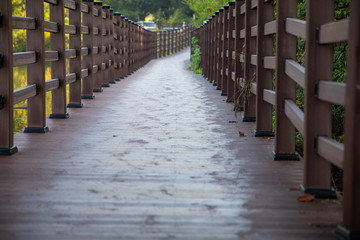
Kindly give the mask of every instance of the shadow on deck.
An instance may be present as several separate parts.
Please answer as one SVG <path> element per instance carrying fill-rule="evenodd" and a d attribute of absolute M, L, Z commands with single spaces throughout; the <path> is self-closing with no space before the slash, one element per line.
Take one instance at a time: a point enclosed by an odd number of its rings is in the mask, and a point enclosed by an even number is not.
<path fill-rule="evenodd" d="M 21 152 L 9 157 L 1 157 L 0 172 L 0 231 L 1 239 L 190 239 L 333 239 L 332 233 L 341 219 L 341 205 L 339 201 L 320 200 L 310 203 L 299 203 L 296 198 L 301 193 L 295 189 L 302 183 L 302 162 L 276 162 L 272 160 L 273 139 L 253 137 L 254 124 L 242 123 L 240 116 L 236 117 L 230 104 L 203 78 L 188 71 L 189 49 L 164 59 L 154 60 L 131 76 L 101 93 L 96 94 L 96 100 L 84 100 L 84 109 L 69 109 L 70 119 L 64 120 L 47 119 L 50 132 L 46 134 L 16 134 L 15 142 Z"/>

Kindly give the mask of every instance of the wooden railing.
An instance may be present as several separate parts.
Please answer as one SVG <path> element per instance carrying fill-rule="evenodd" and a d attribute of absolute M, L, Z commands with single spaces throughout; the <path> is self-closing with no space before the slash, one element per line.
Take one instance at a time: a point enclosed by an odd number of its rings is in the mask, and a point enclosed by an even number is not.
<path fill-rule="evenodd" d="M 191 32 L 194 28 L 193 26 L 189 25 L 181 28 L 161 31 L 158 32 L 158 48 L 157 53 L 158 51 L 158 57 L 162 57 L 170 55 L 176 53 L 181 50 L 190 45 L 191 39 Z"/>
<path fill-rule="evenodd" d="M 157 49 L 165 49 L 157 39 L 157 33 L 146 30 L 113 10 L 107 5 L 103 5 L 100 1 L 86 0 L 24 0 L 26 11 L 26 17 L 12 16 L 12 0 L 2 0 L 0 6 L 0 132 L 0 155 L 9 155 L 18 151 L 13 138 L 13 116 L 14 104 L 27 100 L 27 109 L 28 125 L 25 130 L 26 133 L 44 133 L 48 131 L 45 113 L 46 100 L 45 96 L 48 91 L 52 91 L 52 113 L 49 118 L 69 118 L 67 108 L 82 108 L 82 99 L 95 99 L 94 92 L 102 92 L 104 87 L 109 87 L 132 73 L 152 59 L 157 58 Z M 172 31 L 161 33 L 173 36 L 171 43 L 167 40 L 167 51 L 175 52 L 189 43 L 190 26 Z M 27 86 L 13 91 L 13 68 L 21 65 L 27 65 Z M 13 29 L 26 29 L 26 51 L 13 53 Z M 45 80 L 46 62 L 51 62 L 51 80 Z M 50 32 L 50 43 L 51 51 L 46 50 L 44 32 Z M 44 5 L 48 3 L 50 14 L 50 19 L 44 20 Z M 65 24 L 65 12 L 67 8 L 69 24 Z M 66 49 L 66 34 L 69 35 L 69 49 Z M 67 86 L 69 86 L 69 96 L 67 96 Z M 161 56 L 167 55 L 160 51 Z M 69 63 L 67 68 L 67 58 Z"/>
<path fill-rule="evenodd" d="M 350 18 L 334 22 L 334 0 L 307 0 L 306 21 L 297 19 L 297 0 L 277 0 L 275 19 L 274 14 L 274 2 L 270 0 L 240 0 L 232 1 L 213 15 L 206 23 L 191 34 L 198 39 L 201 50 L 201 66 L 204 76 L 220 90 L 222 95 L 227 97 L 228 102 L 235 102 L 235 107 L 243 111 L 243 122 L 256 121 L 255 136 L 275 136 L 274 160 L 299 160 L 298 155 L 295 151 L 295 128 L 303 137 L 304 180 L 303 191 L 314 195 L 319 198 L 335 198 L 336 194 L 331 187 L 331 164 L 344 169 L 344 191 L 343 226 L 338 226 L 337 235 L 345 239 L 359 239 L 360 233 L 360 53 L 360 1 L 350 0 Z M 333 82 L 333 42 L 348 41 L 347 72 L 346 83 Z M 332 104 L 345 105 L 345 137 L 344 144 L 332 139 Z M 305 65 L 301 65 L 296 61 L 297 39 L 306 39 Z M 299 108 L 295 102 L 297 85 L 304 89 L 304 112 Z M 273 107 L 275 111 L 275 130 L 272 129 L 272 119 Z"/>

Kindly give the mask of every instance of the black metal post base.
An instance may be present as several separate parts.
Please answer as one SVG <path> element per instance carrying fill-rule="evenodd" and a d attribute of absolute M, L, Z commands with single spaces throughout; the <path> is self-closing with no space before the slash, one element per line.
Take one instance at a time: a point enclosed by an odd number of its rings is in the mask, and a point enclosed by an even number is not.
<path fill-rule="evenodd" d="M 274 160 L 279 161 L 299 161 L 300 159 L 298 154 L 296 153 L 279 153 L 273 152 L 273 156 Z"/>
<path fill-rule="evenodd" d="M 54 114 L 50 114 L 49 117 L 51 119 L 68 119 L 69 117 L 69 113 L 52 113 Z"/>
<path fill-rule="evenodd" d="M 232 110 L 237 111 L 244 111 L 244 108 L 242 107 L 234 107 L 234 109 Z"/>
<path fill-rule="evenodd" d="M 213 86 L 217 86 L 217 83 L 215 82 L 214 81 Z"/>
<path fill-rule="evenodd" d="M 349 231 L 346 227 L 339 225 L 335 231 L 335 237 L 336 235 L 337 239 L 344 240 L 360 240 L 360 232 L 353 232 Z"/>
<path fill-rule="evenodd" d="M 234 99 L 231 99 L 227 98 L 226 101 L 228 103 L 234 103 Z"/>
<path fill-rule="evenodd" d="M 100 86 L 107 88 L 111 87 L 110 86 L 110 84 L 103 84 Z"/>
<path fill-rule="evenodd" d="M 66 106 L 69 108 L 82 108 L 83 106 L 83 104 L 81 103 L 70 103 Z"/>
<path fill-rule="evenodd" d="M 221 95 L 222 96 L 227 96 L 227 93 L 222 92 Z"/>
<path fill-rule="evenodd" d="M 17 146 L 14 146 L 10 148 L 0 148 L 0 157 L 2 154 L 2 156 L 6 155 L 8 156 L 13 154 L 17 152 L 18 152 L 18 150 Z"/>
<path fill-rule="evenodd" d="M 85 99 L 91 99 L 89 100 L 95 99 L 95 95 L 84 95 L 80 98 Z"/>
<path fill-rule="evenodd" d="M 242 121 L 245 122 L 256 122 L 256 117 L 243 117 Z"/>
<path fill-rule="evenodd" d="M 116 81 L 114 80 L 109 81 L 110 84 L 116 84 Z"/>
<path fill-rule="evenodd" d="M 24 133 L 46 133 L 50 130 L 49 129 L 46 125 L 45 127 L 26 127 L 24 131 Z"/>
<path fill-rule="evenodd" d="M 272 131 L 256 131 L 255 129 L 255 133 L 254 136 L 257 137 L 274 137 L 275 135 L 276 134 Z"/>
<path fill-rule="evenodd" d="M 217 86 L 216 90 L 220 91 L 222 88 L 219 86 Z"/>
<path fill-rule="evenodd" d="M 300 185 L 302 192 L 311 194 L 315 196 L 315 198 L 324 199 L 337 199 L 337 196 L 335 190 L 333 188 L 329 189 L 309 189 L 304 187 L 306 186 Z"/>
<path fill-rule="evenodd" d="M 121 79 L 119 80 L 122 80 L 126 78 L 123 76 L 119 78 Z"/>
<path fill-rule="evenodd" d="M 93 89 L 93 92 L 99 92 L 97 93 L 102 92 L 103 92 L 103 89 Z"/>
<path fill-rule="evenodd" d="M 115 81 L 120 82 L 121 80 L 121 78 L 116 78 Z"/>

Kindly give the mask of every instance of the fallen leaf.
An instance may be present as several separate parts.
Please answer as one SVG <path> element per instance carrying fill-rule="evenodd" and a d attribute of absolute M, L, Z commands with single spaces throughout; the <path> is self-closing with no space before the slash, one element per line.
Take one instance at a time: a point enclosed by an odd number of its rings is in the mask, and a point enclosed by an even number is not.
<path fill-rule="evenodd" d="M 293 191 L 299 191 L 299 188 L 291 188 L 288 190 Z"/>
<path fill-rule="evenodd" d="M 311 194 L 305 193 L 307 194 L 302 194 L 298 197 L 298 201 L 301 202 L 311 202 L 315 200 L 315 196 Z"/>
<path fill-rule="evenodd" d="M 237 123 L 237 121 L 229 121 L 229 123 Z"/>
<path fill-rule="evenodd" d="M 245 135 L 243 132 L 239 131 L 239 135 L 240 137 L 244 137 Z"/>

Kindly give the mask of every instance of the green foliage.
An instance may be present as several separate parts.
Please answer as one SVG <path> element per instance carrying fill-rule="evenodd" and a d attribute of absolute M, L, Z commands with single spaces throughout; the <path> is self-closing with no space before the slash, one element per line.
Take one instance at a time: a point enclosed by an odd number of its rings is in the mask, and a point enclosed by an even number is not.
<path fill-rule="evenodd" d="M 192 39 L 192 51 L 190 67 L 191 70 L 195 72 L 193 73 L 200 74 L 202 73 L 202 69 L 200 68 L 201 56 L 200 46 L 198 44 L 198 39 L 194 37 Z"/>
<path fill-rule="evenodd" d="M 193 13 L 187 5 L 183 1 L 173 0 L 155 0 L 151 1 L 145 0 L 121 0 L 123 1 L 115 0 L 104 0 L 103 2 L 110 5 L 115 11 L 120 12 L 129 19 L 136 21 L 144 20 L 149 14 L 153 14 L 156 20 L 161 20 L 162 23 L 171 21 L 182 22 L 189 22 L 191 18 Z"/>
<path fill-rule="evenodd" d="M 205 21 L 210 18 L 213 14 L 229 2 L 230 1 L 224 0 L 183 0 L 195 13 L 195 18 L 194 23 L 195 25 L 200 26 Z"/>

